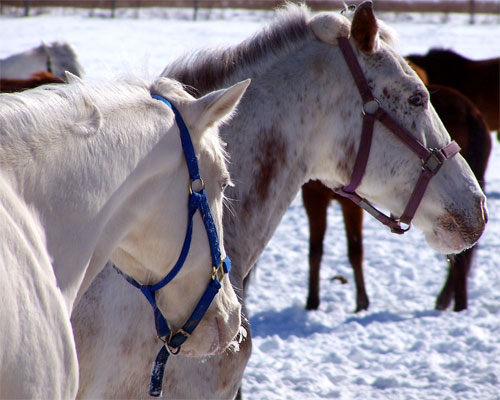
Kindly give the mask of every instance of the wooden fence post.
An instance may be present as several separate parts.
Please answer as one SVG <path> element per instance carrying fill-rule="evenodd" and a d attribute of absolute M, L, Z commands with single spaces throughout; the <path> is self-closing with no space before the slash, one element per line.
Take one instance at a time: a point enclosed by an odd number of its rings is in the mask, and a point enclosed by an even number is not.
<path fill-rule="evenodd" d="M 198 5 L 199 1 L 200 0 L 194 0 L 194 9 L 193 20 L 196 21 L 197 19 L 198 10 L 199 4 Z"/>
<path fill-rule="evenodd" d="M 470 0 L 469 3 L 470 21 L 470 23 L 471 25 L 475 23 L 475 2 L 474 0 Z"/>

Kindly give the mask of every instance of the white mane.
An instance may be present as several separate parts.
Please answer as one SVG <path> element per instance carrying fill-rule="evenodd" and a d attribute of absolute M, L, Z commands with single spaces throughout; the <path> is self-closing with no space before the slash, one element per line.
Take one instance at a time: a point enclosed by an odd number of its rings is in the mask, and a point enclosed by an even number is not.
<path fill-rule="evenodd" d="M 156 109 L 160 103 L 151 97 L 151 93 L 167 96 L 173 103 L 190 97 L 178 82 L 168 79 L 159 79 L 151 84 L 135 77 L 127 77 L 120 80 L 89 84 L 71 75 L 67 85 L 56 84 L 48 85 L 32 90 L 28 93 L 2 94 L 0 98 L 2 106 L 0 112 L 0 165 L 21 166 L 32 161 L 33 153 L 39 154 L 47 149 L 54 152 L 54 146 L 63 146 L 67 151 L 77 152 L 79 148 L 84 151 L 88 151 L 88 147 L 85 143 L 94 140 L 98 140 L 99 132 L 105 119 L 113 115 L 121 119 L 123 124 L 132 124 L 140 127 L 149 114 L 147 109 Z M 213 144 L 207 148 L 216 155 L 223 147 L 219 141 L 218 135 L 205 134 L 202 140 L 208 140 Z M 134 109 L 133 114 L 128 111 Z"/>

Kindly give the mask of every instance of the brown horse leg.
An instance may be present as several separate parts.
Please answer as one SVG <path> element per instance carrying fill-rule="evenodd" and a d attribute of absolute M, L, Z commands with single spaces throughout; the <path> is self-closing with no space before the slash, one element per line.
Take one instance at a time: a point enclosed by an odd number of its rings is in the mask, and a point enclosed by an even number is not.
<path fill-rule="evenodd" d="M 309 247 L 309 290 L 306 305 L 306 310 L 316 310 L 319 306 L 320 300 L 319 296 L 320 284 L 320 266 L 323 253 L 323 241 L 327 226 L 327 209 L 331 199 L 331 192 L 319 182 L 315 181 L 311 181 L 302 186 L 302 192 L 303 202 L 309 221 L 310 232 Z"/>
<path fill-rule="evenodd" d="M 356 312 L 363 310 L 367 310 L 369 306 L 369 301 L 365 286 L 363 268 L 362 264 L 363 258 L 362 228 L 363 218 L 363 210 L 349 200 L 344 198 L 336 198 L 341 204 L 343 213 L 346 232 L 348 249 L 348 255 L 350 263 L 353 269 L 356 287 Z"/>
<path fill-rule="evenodd" d="M 461 153 L 468 163 L 484 191 L 484 177 L 491 149 L 491 137 L 488 127 L 481 114 L 467 98 L 452 89 L 437 85 L 428 85 L 431 96 L 431 100 L 440 118 L 452 137 L 461 147 Z M 457 255 L 449 256 L 449 273 L 445 284 L 436 301 L 436 309 L 444 310 L 449 307 L 453 298 L 455 299 L 454 311 L 460 311 L 467 308 L 467 277 L 471 264 L 474 247 Z"/>
<path fill-rule="evenodd" d="M 436 300 L 435 309 L 438 310 L 444 311 L 450 306 L 454 291 L 455 283 L 455 271 L 452 267 L 452 263 L 451 259 L 454 255 L 449 256 L 450 257 L 448 275 L 445 283 L 441 291 Z"/>
<path fill-rule="evenodd" d="M 458 312 L 467 309 L 467 301 L 468 297 L 467 292 L 467 279 L 472 259 L 473 252 L 475 247 L 468 249 L 454 257 L 453 263 L 451 266 L 451 268 L 455 269 L 455 298 L 454 311 Z"/>
<path fill-rule="evenodd" d="M 475 246 L 459 254 L 450 257 L 448 278 L 444 286 L 436 301 L 436 309 L 440 310 L 444 310 L 450 306 L 452 298 L 454 297 L 454 311 L 458 312 L 467 309 L 467 278 L 472 260 L 472 257 Z"/>

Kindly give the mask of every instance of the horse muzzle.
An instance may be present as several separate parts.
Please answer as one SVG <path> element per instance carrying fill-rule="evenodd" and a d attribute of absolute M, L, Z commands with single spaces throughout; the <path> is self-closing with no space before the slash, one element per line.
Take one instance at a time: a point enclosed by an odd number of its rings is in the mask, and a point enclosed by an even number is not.
<path fill-rule="evenodd" d="M 445 214 L 437 219 L 432 233 L 436 236 L 438 247 L 434 246 L 438 251 L 448 254 L 458 253 L 476 244 L 484 231 L 488 218 L 488 214 L 486 206 L 485 197 L 481 195 L 477 197 L 473 207 L 463 210 L 447 209 Z"/>

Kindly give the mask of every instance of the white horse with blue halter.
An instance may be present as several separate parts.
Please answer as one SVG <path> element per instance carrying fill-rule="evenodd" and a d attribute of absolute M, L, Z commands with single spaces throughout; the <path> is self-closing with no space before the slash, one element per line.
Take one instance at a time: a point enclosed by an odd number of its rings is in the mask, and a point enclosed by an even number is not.
<path fill-rule="evenodd" d="M 164 371 L 170 354 L 178 354 L 182 345 L 192 333 L 202 319 L 221 287 L 221 280 L 230 271 L 231 265 L 229 257 L 221 261 L 221 253 L 219 239 L 216 227 L 208 202 L 203 180 L 200 174 L 195 152 L 192 143 L 189 132 L 178 110 L 166 99 L 158 95 L 151 95 L 156 99 L 161 101 L 173 110 L 177 124 L 179 128 L 182 145 L 190 177 L 188 208 L 188 227 L 180 255 L 172 270 L 159 282 L 153 285 L 142 285 L 132 278 L 117 270 L 131 284 L 142 292 L 153 308 L 156 328 L 158 338 L 164 342 L 154 362 L 149 390 L 149 395 L 156 397 L 161 396 Z M 199 210 L 207 233 L 212 262 L 212 271 L 211 278 L 205 291 L 191 315 L 182 327 L 175 332 L 170 329 L 169 325 L 156 304 L 155 292 L 162 288 L 172 281 L 183 266 L 189 251 L 191 242 L 194 214 Z M 196 180 L 200 182 L 201 188 L 197 190 L 193 189 L 193 184 Z"/>

